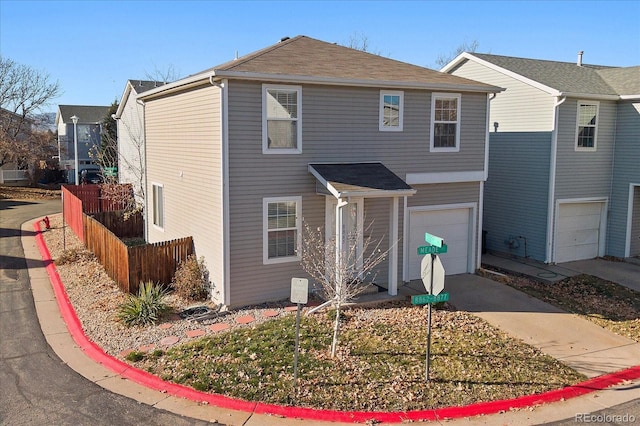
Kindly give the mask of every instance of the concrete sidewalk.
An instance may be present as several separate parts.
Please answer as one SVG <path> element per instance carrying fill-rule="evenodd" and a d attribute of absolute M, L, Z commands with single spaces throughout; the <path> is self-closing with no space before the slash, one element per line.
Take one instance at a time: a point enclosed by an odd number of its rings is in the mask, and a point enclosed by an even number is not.
<path fill-rule="evenodd" d="M 473 312 L 504 331 L 557 357 L 590 377 L 640 364 L 640 345 L 609 333 L 579 318 L 563 312 L 504 285 L 479 276 L 466 274 L 446 278 L 446 289 L 451 295 L 451 303 L 461 309 Z M 29 260 L 29 271 L 36 308 L 42 329 L 48 342 L 62 360 L 79 373 L 110 391 L 124 395 L 146 404 L 193 418 L 233 425 L 336 425 L 340 423 L 283 418 L 249 412 L 230 410 L 203 404 L 148 388 L 125 378 L 88 357 L 78 346 L 70 335 L 61 315 L 46 271 L 39 261 Z M 433 421 L 432 424 L 538 424 L 570 418 L 577 413 L 592 412 L 631 400 L 640 398 L 640 379 L 605 390 L 539 407 L 466 419 Z M 32 235 L 33 221 L 23 224 L 23 244 L 26 259 L 41 259 L 40 253 Z M 420 290 L 405 286 L 402 291 L 416 294 Z"/>

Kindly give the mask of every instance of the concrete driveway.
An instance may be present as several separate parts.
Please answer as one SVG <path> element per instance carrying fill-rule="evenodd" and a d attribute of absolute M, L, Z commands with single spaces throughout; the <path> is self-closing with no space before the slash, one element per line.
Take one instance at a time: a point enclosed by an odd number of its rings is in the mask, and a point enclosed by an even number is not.
<path fill-rule="evenodd" d="M 640 292 L 640 265 L 634 263 L 609 261 L 602 259 L 585 260 L 575 261 L 558 264 L 557 267 L 563 268 L 569 271 L 578 272 L 582 274 L 587 274 L 601 278 L 633 289 Z"/>

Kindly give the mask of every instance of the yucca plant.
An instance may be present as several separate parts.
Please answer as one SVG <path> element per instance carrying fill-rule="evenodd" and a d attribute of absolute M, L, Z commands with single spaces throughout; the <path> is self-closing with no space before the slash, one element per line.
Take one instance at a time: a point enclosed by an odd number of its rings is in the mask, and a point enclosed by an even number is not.
<path fill-rule="evenodd" d="M 161 285 L 157 285 L 150 281 L 140 284 L 139 290 L 137 295 L 129 295 L 126 302 L 119 306 L 118 319 L 128 326 L 155 324 L 162 315 L 168 311 L 171 307 L 164 302 L 167 292 Z"/>

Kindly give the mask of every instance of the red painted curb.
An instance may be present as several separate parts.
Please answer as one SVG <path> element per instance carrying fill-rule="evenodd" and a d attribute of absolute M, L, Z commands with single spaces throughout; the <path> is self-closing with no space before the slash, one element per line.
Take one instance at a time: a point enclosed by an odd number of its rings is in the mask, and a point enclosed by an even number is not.
<path fill-rule="evenodd" d="M 221 408 L 311 420 L 358 423 L 374 420 L 379 422 L 398 423 L 406 421 L 437 420 L 459 418 L 493 414 L 500 412 L 573 398 L 610 387 L 626 380 L 640 379 L 640 366 L 601 376 L 567 387 L 535 395 L 530 395 L 512 399 L 477 403 L 465 406 L 402 412 L 371 412 L 326 410 L 268 404 L 247 401 L 216 394 L 204 393 L 185 386 L 165 382 L 151 374 L 133 367 L 107 354 L 98 346 L 87 338 L 73 307 L 69 300 L 49 251 L 44 241 L 40 227 L 41 219 L 34 222 L 34 228 L 36 232 L 36 240 L 54 291 L 61 314 L 74 341 L 90 358 L 108 368 L 121 376 L 152 389 L 198 402 L 204 402 Z"/>

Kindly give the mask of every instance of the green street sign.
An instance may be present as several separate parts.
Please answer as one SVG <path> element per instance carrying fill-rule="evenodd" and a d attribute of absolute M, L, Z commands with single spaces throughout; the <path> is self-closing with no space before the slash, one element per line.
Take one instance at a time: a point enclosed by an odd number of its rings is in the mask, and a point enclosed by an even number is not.
<path fill-rule="evenodd" d="M 411 297 L 411 301 L 413 305 L 421 305 L 433 303 L 437 303 L 449 301 L 449 293 L 441 293 L 437 295 L 426 294 L 420 295 L 415 295 Z"/>
<path fill-rule="evenodd" d="M 417 252 L 418 255 L 437 254 L 447 253 L 447 248 L 449 247 L 445 244 L 444 244 L 440 247 L 434 245 L 424 246 L 418 247 Z"/>
<path fill-rule="evenodd" d="M 432 245 L 440 247 L 444 244 L 444 242 L 443 238 L 427 233 L 425 233 L 425 242 Z"/>

